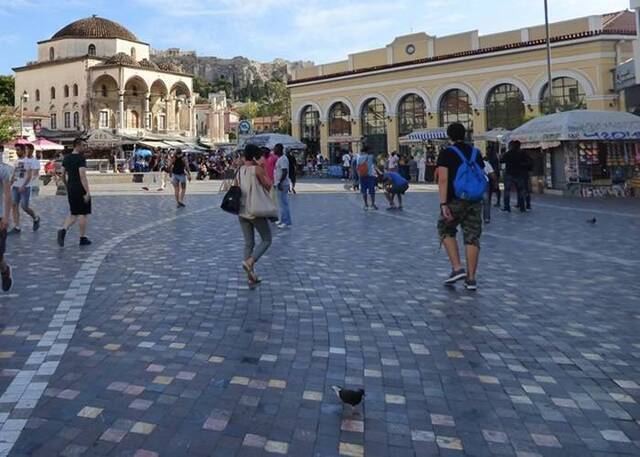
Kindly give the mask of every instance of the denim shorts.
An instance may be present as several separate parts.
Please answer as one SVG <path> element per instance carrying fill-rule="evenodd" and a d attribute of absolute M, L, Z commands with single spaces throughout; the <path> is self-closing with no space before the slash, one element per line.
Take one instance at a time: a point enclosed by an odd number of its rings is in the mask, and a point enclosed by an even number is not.
<path fill-rule="evenodd" d="M 31 188 L 26 186 L 24 192 L 20 192 L 20 188 L 16 187 L 12 187 L 12 200 L 15 205 L 19 204 L 24 208 L 28 208 L 30 200 L 31 194 Z"/>
<path fill-rule="evenodd" d="M 174 185 L 183 184 L 181 185 L 186 185 L 187 179 L 186 175 L 182 174 L 173 174 L 172 177 L 172 182 Z"/>
<path fill-rule="evenodd" d="M 364 177 L 360 177 L 360 190 L 362 194 L 366 194 L 373 195 L 375 194 L 376 185 L 377 181 L 375 176 L 368 176 Z"/>

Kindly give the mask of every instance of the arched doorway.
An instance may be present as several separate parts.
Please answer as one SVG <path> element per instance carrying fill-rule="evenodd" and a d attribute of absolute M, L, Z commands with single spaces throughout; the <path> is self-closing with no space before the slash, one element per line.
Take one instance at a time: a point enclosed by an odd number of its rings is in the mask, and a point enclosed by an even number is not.
<path fill-rule="evenodd" d="M 320 112 L 310 105 L 307 105 L 302 111 L 300 116 L 301 136 L 301 141 L 307 145 L 307 154 L 315 157 L 320 151 Z"/>
<path fill-rule="evenodd" d="M 487 126 L 487 130 L 491 130 L 497 128 L 503 128 L 508 130 L 512 130 L 522 125 L 524 118 L 524 96 L 519 88 L 512 84 L 506 83 L 493 87 L 487 96 L 486 104 Z"/>
<path fill-rule="evenodd" d="M 464 90 L 458 89 L 451 89 L 442 96 L 439 105 L 439 122 L 441 127 L 448 127 L 450 124 L 458 122 L 465 126 L 469 139 L 473 131 L 473 111 L 469 95 Z"/>
<path fill-rule="evenodd" d="M 398 116 L 398 133 L 399 137 L 405 136 L 418 129 L 426 128 L 426 106 L 424 100 L 418 94 L 407 94 L 400 101 L 397 108 Z M 400 145 L 400 154 L 410 154 L 410 147 L 406 145 Z"/>
<path fill-rule="evenodd" d="M 544 85 L 540 95 L 540 101 L 541 113 L 546 114 L 554 112 L 562 112 L 572 110 L 580 110 L 587 109 L 586 98 L 586 92 L 582 86 L 576 79 L 569 77 L 559 77 L 552 80 L 552 100 L 549 99 L 548 83 Z"/>
<path fill-rule="evenodd" d="M 190 127 L 191 105 L 191 92 L 184 82 L 177 82 L 171 89 L 170 93 L 173 100 L 174 129 L 177 131 L 189 131 Z M 169 125 L 168 129 L 171 129 L 171 125 Z M 172 123 L 170 119 L 168 123 Z"/>
<path fill-rule="evenodd" d="M 341 102 L 336 102 L 331 107 L 328 114 L 329 130 L 329 149 L 330 161 L 332 164 L 339 163 L 344 152 L 349 150 L 349 142 L 351 135 L 351 111 L 345 103 Z"/>
<path fill-rule="evenodd" d="M 374 156 L 387 153 L 387 138 L 386 109 L 384 103 L 377 98 L 371 98 L 363 106 L 361 115 L 362 121 L 362 133 L 364 140 L 370 151 Z"/>

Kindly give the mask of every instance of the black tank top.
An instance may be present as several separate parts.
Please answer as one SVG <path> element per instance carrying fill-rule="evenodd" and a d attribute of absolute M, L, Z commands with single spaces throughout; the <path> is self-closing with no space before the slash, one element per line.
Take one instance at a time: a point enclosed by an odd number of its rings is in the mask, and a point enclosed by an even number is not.
<path fill-rule="evenodd" d="M 176 157 L 173 163 L 172 172 L 174 174 L 181 175 L 185 174 L 184 158 L 182 157 Z"/>

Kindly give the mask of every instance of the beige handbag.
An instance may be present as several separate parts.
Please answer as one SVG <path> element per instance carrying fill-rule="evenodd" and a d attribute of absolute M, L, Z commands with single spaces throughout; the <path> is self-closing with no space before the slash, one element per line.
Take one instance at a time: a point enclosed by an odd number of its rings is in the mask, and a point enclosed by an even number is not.
<path fill-rule="evenodd" d="M 248 194 L 246 198 L 245 209 L 245 213 L 255 218 L 274 218 L 278 216 L 277 208 L 264 188 L 259 182 L 254 172 L 251 176 Z"/>

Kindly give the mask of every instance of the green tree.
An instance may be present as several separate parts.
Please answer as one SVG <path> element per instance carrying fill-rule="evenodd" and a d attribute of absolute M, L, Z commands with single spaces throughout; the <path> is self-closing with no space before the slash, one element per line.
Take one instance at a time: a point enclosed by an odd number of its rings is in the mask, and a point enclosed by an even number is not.
<path fill-rule="evenodd" d="M 253 101 L 249 101 L 243 106 L 237 109 L 241 120 L 249 120 L 254 118 L 258 116 L 259 111 L 259 107 L 258 103 Z"/>
<path fill-rule="evenodd" d="M 6 143 L 14 139 L 18 133 L 18 120 L 13 110 L 5 107 L 6 108 L 0 108 L 0 144 Z"/>
<path fill-rule="evenodd" d="M 15 98 L 14 96 L 15 90 L 15 82 L 13 76 L 0 76 L 0 106 L 13 106 Z"/>

